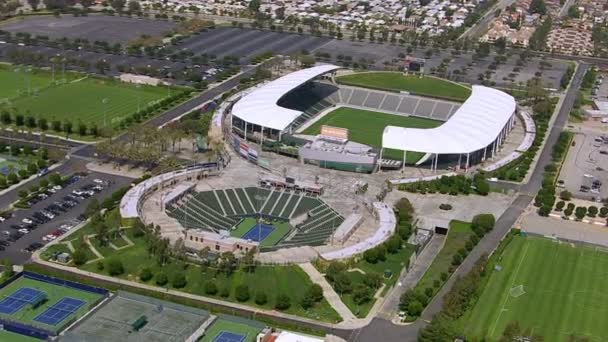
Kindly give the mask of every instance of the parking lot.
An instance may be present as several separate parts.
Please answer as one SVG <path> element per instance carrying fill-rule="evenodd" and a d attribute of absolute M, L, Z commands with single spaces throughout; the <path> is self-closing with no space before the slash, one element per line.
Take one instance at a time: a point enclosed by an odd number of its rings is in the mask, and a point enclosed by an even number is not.
<path fill-rule="evenodd" d="M 23 263 L 30 259 L 30 253 L 25 249 L 37 249 L 32 247 L 39 247 L 75 226 L 82 220 L 82 216 L 89 202 L 94 198 L 100 202 L 107 197 L 114 191 L 130 182 L 129 178 L 120 177 L 97 173 L 92 173 L 87 175 L 82 175 L 78 179 L 74 178 L 59 189 L 54 192 L 47 191 L 45 195 L 39 197 L 39 201 L 33 203 L 29 209 L 19 210 L 14 210 L 13 215 L 0 224 L 0 258 L 8 258 L 14 263 Z"/>
<path fill-rule="evenodd" d="M 175 22 L 147 19 L 134 19 L 127 17 L 100 15 L 92 15 L 85 17 L 75 17 L 71 15 L 65 15 L 58 17 L 48 15 L 42 16 L 31 16 L 20 19 L 7 22 L 0 25 L 0 29 L 11 32 L 26 32 L 35 35 L 41 35 L 48 36 L 53 39 L 66 37 L 71 39 L 78 38 L 85 38 L 92 42 L 96 40 L 125 43 L 144 34 L 152 36 L 160 36 L 176 27 Z"/>
<path fill-rule="evenodd" d="M 597 121 L 582 123 L 573 140 L 575 146 L 571 146 L 559 176 L 558 181 L 558 186 L 571 192 L 575 197 L 584 199 L 603 198 L 608 197 L 608 128 L 603 126 L 607 126 Z"/>

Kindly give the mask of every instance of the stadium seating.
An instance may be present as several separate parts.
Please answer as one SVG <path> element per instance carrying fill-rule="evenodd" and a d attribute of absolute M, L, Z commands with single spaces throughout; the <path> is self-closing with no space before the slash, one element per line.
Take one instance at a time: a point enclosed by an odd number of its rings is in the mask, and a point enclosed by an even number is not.
<path fill-rule="evenodd" d="M 214 232 L 221 230 L 229 230 L 236 226 L 242 217 L 257 214 L 263 214 L 282 218 L 286 220 L 306 214 L 304 221 L 297 225 L 293 233 L 278 244 L 277 247 L 310 245 L 318 245 L 323 244 L 343 221 L 342 217 L 320 199 L 308 196 L 303 193 L 288 191 L 281 189 L 268 189 L 253 187 L 246 188 L 226 189 L 219 189 L 190 194 L 177 203 L 166 208 L 168 215 L 175 218 L 186 228 L 196 228 Z"/>

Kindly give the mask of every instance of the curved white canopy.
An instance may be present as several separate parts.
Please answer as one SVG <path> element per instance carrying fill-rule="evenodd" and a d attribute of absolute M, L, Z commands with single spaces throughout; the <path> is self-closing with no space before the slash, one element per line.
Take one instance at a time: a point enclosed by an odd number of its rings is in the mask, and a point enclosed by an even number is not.
<path fill-rule="evenodd" d="M 430 129 L 408 128 L 388 126 L 384 129 L 382 140 L 382 147 L 406 151 L 410 151 L 441 154 L 451 154 L 470 153 L 484 148 L 492 143 L 497 138 L 501 131 L 515 113 L 516 103 L 513 97 L 501 91 L 492 88 L 481 86 L 473 86 L 471 95 L 446 123 L 440 126 Z"/>
<path fill-rule="evenodd" d="M 292 90 L 300 86 L 308 81 L 326 73 L 339 69 L 340 67 L 333 65 L 323 65 L 297 71 L 279 78 L 264 85 L 258 89 L 246 95 L 233 106 L 232 111 L 233 115 L 249 123 L 278 130 L 283 130 L 302 114 L 302 112 L 278 106 L 277 103 L 279 99 Z"/>

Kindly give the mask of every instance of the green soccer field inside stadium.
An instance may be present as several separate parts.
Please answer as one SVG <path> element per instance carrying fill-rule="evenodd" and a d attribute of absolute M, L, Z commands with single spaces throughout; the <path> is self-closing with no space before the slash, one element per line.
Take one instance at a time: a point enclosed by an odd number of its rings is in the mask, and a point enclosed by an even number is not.
<path fill-rule="evenodd" d="M 83 316 L 88 311 L 90 306 L 102 298 L 102 295 L 94 293 L 40 281 L 22 276 L 16 280 L 0 290 L 0 301 L 22 288 L 28 288 L 37 290 L 46 294 L 47 301 L 33 310 L 30 305 L 26 305 L 19 310 L 11 314 L 0 314 L 0 317 L 4 317 L 10 320 L 19 322 L 43 328 L 52 331 L 59 331 L 62 327 L 71 322 L 74 318 Z M 69 297 L 86 302 L 77 311 L 68 316 L 62 321 L 55 325 L 49 325 L 33 320 L 40 314 L 65 297 Z"/>
<path fill-rule="evenodd" d="M 422 96 L 434 97 L 463 102 L 471 95 L 471 89 L 465 86 L 446 80 L 429 76 L 421 77 L 413 75 L 405 75 L 399 72 L 365 72 L 340 76 L 336 78 L 337 82 L 348 85 L 386 90 L 399 92 L 403 91 Z"/>
<path fill-rule="evenodd" d="M 319 134 L 322 125 L 327 125 L 349 129 L 350 140 L 378 148 L 381 147 L 383 131 L 387 125 L 411 128 L 431 128 L 439 126 L 444 122 L 428 119 L 410 116 L 403 116 L 359 109 L 347 107 L 341 107 L 329 113 L 328 113 L 302 132 L 304 134 L 315 135 Z M 403 152 L 395 150 L 385 149 L 383 154 L 383 158 L 402 160 Z M 423 155 L 422 153 L 412 152 L 407 152 L 406 157 L 406 162 L 411 164 L 419 160 Z"/>
<path fill-rule="evenodd" d="M 608 302 L 607 285 L 608 253 L 593 247 L 576 247 L 567 243 L 560 243 L 549 239 L 515 236 L 498 258 L 497 264 L 503 268 L 499 271 L 493 271 L 485 288 L 472 311 L 463 322 L 465 333 L 468 339 L 480 339 L 485 336 L 492 341 L 498 341 L 508 323 L 517 321 L 522 329 L 543 336 L 545 341 L 567 341 L 571 334 L 584 338 L 589 341 L 602 341 L 608 336 L 608 326 L 605 321 Z"/>
<path fill-rule="evenodd" d="M 222 342 L 222 338 L 218 338 L 222 333 L 222 332 L 235 334 L 245 336 L 245 339 L 241 342 L 253 342 L 256 340 L 256 336 L 260 333 L 261 329 L 260 328 L 244 324 L 233 322 L 223 319 L 219 318 L 210 326 L 203 337 L 198 341 L 203 342 L 213 342 L 217 340 Z"/>

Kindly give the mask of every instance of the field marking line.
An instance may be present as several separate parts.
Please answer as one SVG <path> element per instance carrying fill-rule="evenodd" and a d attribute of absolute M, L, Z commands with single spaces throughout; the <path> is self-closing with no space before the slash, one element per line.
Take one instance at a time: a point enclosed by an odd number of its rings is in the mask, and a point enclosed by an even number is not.
<path fill-rule="evenodd" d="M 514 284 L 521 266 L 527 254 L 528 249 L 529 245 L 528 241 L 526 241 L 525 249 L 520 260 L 518 265 L 514 273 L 510 282 L 510 286 L 508 287 L 509 291 L 513 286 Z M 505 307 L 507 303 L 510 296 L 508 292 L 507 293 L 498 315 L 495 321 L 492 326 L 491 333 L 490 331 L 490 336 L 493 336 L 499 320 L 503 312 L 506 310 Z"/>
<path fill-rule="evenodd" d="M 69 82 L 70 84 L 79 82 L 88 78 L 88 76 L 84 76 L 84 77 L 77 79 L 73 80 Z"/>

